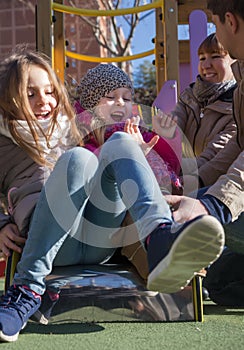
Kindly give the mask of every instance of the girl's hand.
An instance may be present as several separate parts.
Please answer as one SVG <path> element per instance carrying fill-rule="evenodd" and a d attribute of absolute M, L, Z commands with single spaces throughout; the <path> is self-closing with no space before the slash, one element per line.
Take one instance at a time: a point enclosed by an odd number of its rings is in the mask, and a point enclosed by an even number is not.
<path fill-rule="evenodd" d="M 9 223 L 0 230 L 0 249 L 6 258 L 11 255 L 11 250 L 21 253 L 23 249 L 17 244 L 24 244 L 26 240 L 25 238 L 21 237 L 19 231 L 17 227 L 17 225 Z"/>
<path fill-rule="evenodd" d="M 159 135 L 164 138 L 173 138 L 174 136 L 177 125 L 177 116 L 173 117 L 170 115 L 166 114 L 159 110 L 157 114 L 152 118 L 152 123 L 153 131 Z"/>
<path fill-rule="evenodd" d="M 139 125 L 140 117 L 132 117 L 131 119 L 127 119 L 125 123 L 124 131 L 129 134 L 131 134 L 133 138 L 140 146 L 145 156 L 146 156 L 155 145 L 158 141 L 159 137 L 160 136 L 156 135 L 147 143 L 145 142 L 138 126 Z"/>

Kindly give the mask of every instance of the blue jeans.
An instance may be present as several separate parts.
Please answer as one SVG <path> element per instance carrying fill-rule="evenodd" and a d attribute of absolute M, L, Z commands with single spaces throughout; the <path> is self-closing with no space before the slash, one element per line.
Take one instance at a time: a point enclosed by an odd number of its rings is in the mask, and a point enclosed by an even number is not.
<path fill-rule="evenodd" d="M 79 264 L 95 264 L 100 263 L 113 254 L 116 247 L 113 242 L 113 236 L 120 226 L 128 209 L 139 233 L 139 237 L 142 242 L 160 223 L 172 222 L 170 209 L 162 195 L 153 173 L 137 143 L 127 133 L 117 132 L 103 145 L 98 159 L 93 153 L 83 148 L 78 147 L 68 151 L 59 158 L 53 171 L 42 190 L 32 218 L 27 240 L 12 283 L 26 285 L 37 293 L 43 294 L 45 290 L 45 278 L 51 271 L 53 266 L 61 266 Z"/>

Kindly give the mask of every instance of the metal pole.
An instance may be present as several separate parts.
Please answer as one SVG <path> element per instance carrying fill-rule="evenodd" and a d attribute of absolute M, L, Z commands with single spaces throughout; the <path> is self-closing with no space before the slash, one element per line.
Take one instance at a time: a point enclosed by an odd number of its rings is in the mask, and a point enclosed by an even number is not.
<path fill-rule="evenodd" d="M 64 81 L 65 69 L 65 48 L 64 27 L 64 16 L 63 12 L 54 11 L 54 15 L 55 21 L 54 21 L 53 42 L 54 47 L 53 54 L 53 66 L 55 71 L 61 80 Z M 55 0 L 56 3 L 59 3 L 63 5 L 63 0 Z"/>

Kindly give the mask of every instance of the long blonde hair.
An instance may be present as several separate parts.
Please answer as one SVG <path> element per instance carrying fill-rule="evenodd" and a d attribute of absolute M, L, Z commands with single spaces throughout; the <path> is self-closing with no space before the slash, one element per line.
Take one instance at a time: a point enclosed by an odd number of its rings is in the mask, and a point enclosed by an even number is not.
<path fill-rule="evenodd" d="M 75 114 L 70 102 L 67 90 L 64 85 L 57 76 L 51 66 L 48 58 L 44 54 L 29 50 L 20 46 L 12 55 L 0 63 L 0 112 L 3 117 L 4 124 L 8 129 L 16 143 L 36 162 L 41 165 L 46 164 L 44 152 L 39 142 L 38 133 L 42 135 L 46 140 L 48 147 L 54 130 L 57 125 L 57 116 L 61 113 L 67 116 L 71 124 L 71 136 L 78 141 L 79 135 L 75 123 Z M 32 65 L 36 65 L 42 68 L 47 72 L 54 91 L 54 95 L 57 101 L 57 105 L 52 118 L 48 132 L 45 133 L 31 109 L 27 93 L 28 84 L 29 68 Z M 21 137 L 17 130 L 18 119 L 26 120 L 31 134 L 35 143 L 35 146 Z"/>

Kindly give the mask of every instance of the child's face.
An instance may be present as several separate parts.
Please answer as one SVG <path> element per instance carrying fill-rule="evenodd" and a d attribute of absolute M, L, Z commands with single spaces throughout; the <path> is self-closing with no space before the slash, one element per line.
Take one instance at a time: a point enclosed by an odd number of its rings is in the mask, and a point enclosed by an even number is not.
<path fill-rule="evenodd" d="M 203 52 L 199 55 L 199 59 L 198 70 L 200 75 L 203 80 L 208 81 L 212 83 L 220 83 L 229 80 L 233 79 L 233 74 L 231 69 L 231 65 L 233 61 L 228 54 L 222 53 L 211 53 Z"/>
<path fill-rule="evenodd" d="M 28 88 L 27 92 L 30 106 L 37 119 L 44 119 L 52 117 L 55 109 L 57 105 L 57 101 L 55 97 L 53 92 L 53 88 L 48 75 L 47 71 L 40 67 L 36 65 L 31 65 L 29 71 Z"/>
<path fill-rule="evenodd" d="M 99 116 L 105 119 L 107 124 L 112 124 L 116 123 L 121 122 L 131 117 L 132 113 L 132 96 L 131 91 L 127 88 L 119 88 L 114 90 L 104 97 L 100 99 L 98 104 L 95 108 L 95 113 Z"/>

